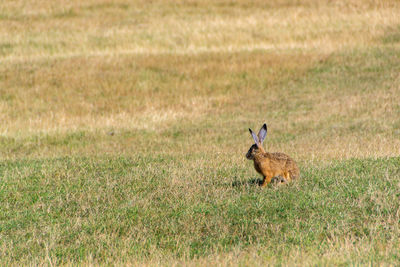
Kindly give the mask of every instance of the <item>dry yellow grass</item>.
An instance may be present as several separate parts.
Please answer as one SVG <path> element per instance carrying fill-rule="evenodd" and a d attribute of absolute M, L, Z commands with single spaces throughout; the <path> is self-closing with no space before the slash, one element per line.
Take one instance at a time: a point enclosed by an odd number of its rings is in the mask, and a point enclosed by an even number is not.
<path fill-rule="evenodd" d="M 260 52 L 235 53 L 192 55 L 166 55 L 111 57 L 91 57 L 54 60 L 47 62 L 33 62 L 28 66 L 15 63 L 0 66 L 2 74 L 1 85 L 2 91 L 0 131 L 3 137 L 16 138 L 22 143 L 30 136 L 63 135 L 74 132 L 85 131 L 101 136 L 109 131 L 119 132 L 143 130 L 160 133 L 174 127 L 185 129 L 185 122 L 201 122 L 211 117 L 214 125 L 226 124 L 224 120 L 230 122 L 232 130 L 243 132 L 241 139 L 230 137 L 227 130 L 212 132 L 207 135 L 222 135 L 226 141 L 231 140 L 233 147 L 228 149 L 237 154 L 247 149 L 248 142 L 245 128 L 258 126 L 249 124 L 266 121 L 270 124 L 269 149 L 289 151 L 301 160 L 384 156 L 397 155 L 400 145 L 398 134 L 398 105 L 400 98 L 397 67 L 395 57 L 370 54 L 355 56 L 354 63 L 346 62 L 349 55 L 308 53 L 294 54 L 279 54 Z M 80 154 L 106 151 L 118 154 L 141 148 L 135 141 L 120 137 L 110 140 L 102 138 L 75 152 Z M 376 75 L 383 77 L 370 82 L 357 82 L 364 74 L 351 73 L 364 64 L 366 68 L 378 68 Z M 337 69 L 336 73 L 312 74 L 312 68 L 323 68 L 330 65 Z M 201 151 L 208 150 L 209 144 L 203 144 L 199 136 L 192 145 Z M 50 151 L 33 150 L 44 156 L 55 149 L 50 146 Z M 67 147 L 63 152 L 54 152 L 57 156 L 72 150 Z M 340 64 L 346 64 L 349 70 L 341 69 Z M 15 153 L 6 153 L 2 156 L 11 156 Z M 92 147 L 101 142 L 101 147 Z M 171 151 L 177 149 L 171 144 Z"/>
<path fill-rule="evenodd" d="M 44 60 L 48 58 L 58 58 L 136 54 L 188 54 L 210 52 L 238 52 L 258 49 L 279 52 L 290 50 L 330 52 L 345 48 L 369 46 L 391 26 L 400 24 L 398 1 L 274 1 L 273 3 L 240 1 L 191 1 L 187 2 L 165 1 L 155 1 L 150 4 L 144 1 L 127 2 L 123 1 L 5 1 L 0 6 L 3 15 L 0 21 L 0 42 L 5 47 L 1 56 L 3 62 L 23 62 L 27 60 Z"/>

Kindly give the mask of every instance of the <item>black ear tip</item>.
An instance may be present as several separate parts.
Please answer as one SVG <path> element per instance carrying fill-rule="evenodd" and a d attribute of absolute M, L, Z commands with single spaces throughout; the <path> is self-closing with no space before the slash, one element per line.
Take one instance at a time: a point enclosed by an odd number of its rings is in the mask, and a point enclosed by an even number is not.
<path fill-rule="evenodd" d="M 252 131 L 249 127 L 249 132 L 252 133 Z"/>
<path fill-rule="evenodd" d="M 265 122 L 263 125 L 264 130 L 265 129 L 267 128 L 267 124 Z"/>

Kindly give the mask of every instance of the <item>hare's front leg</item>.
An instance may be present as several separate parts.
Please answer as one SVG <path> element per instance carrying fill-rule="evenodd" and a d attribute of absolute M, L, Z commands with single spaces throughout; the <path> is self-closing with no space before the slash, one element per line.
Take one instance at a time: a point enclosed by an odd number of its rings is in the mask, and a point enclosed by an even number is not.
<path fill-rule="evenodd" d="M 272 178 L 272 174 L 268 173 L 266 174 L 268 175 L 264 175 L 263 180 L 260 186 L 263 187 L 264 187 L 270 183 Z"/>

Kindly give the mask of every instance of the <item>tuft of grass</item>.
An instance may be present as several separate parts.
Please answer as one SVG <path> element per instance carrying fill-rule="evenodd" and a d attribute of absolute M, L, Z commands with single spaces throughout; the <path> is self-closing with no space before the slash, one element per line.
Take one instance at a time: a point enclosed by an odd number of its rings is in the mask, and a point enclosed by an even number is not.
<path fill-rule="evenodd" d="M 397 27 L 390 27 L 386 32 L 383 37 L 382 41 L 386 44 L 396 44 L 400 42 L 400 25 L 395 26 Z"/>

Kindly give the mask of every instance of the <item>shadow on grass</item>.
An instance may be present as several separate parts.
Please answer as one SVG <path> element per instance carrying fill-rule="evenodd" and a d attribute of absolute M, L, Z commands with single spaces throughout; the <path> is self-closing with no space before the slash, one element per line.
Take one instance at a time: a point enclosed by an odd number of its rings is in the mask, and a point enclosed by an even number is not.
<path fill-rule="evenodd" d="M 232 182 L 231 186 L 233 187 L 250 186 L 261 186 L 263 179 L 255 178 L 253 178 L 247 181 L 236 181 Z M 280 176 L 276 176 L 271 179 L 271 184 L 270 182 L 269 186 L 275 186 L 285 184 L 287 184 L 287 180 L 284 178 Z"/>
<path fill-rule="evenodd" d="M 231 186 L 234 187 L 239 187 L 248 185 L 249 186 L 260 186 L 262 182 L 262 179 L 256 178 L 252 178 L 252 179 L 245 181 L 236 181 L 232 182 Z"/>

